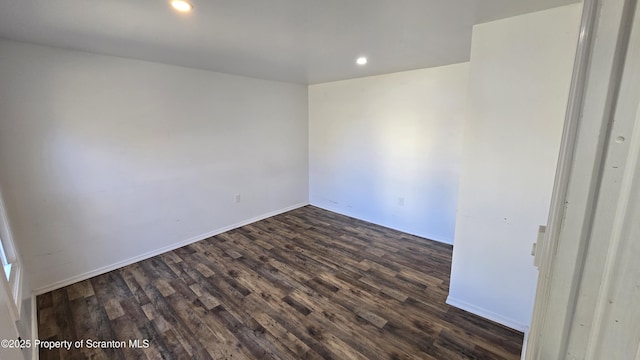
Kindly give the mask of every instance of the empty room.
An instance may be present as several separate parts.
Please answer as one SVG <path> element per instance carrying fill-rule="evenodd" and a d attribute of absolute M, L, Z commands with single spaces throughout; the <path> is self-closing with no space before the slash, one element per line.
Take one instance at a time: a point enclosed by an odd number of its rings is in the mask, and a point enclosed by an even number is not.
<path fill-rule="evenodd" d="M 592 7 L 575 0 L 336 1 L 116 0 L 0 0 L 0 250 L 4 271 L 0 293 L 0 359 L 525 359 L 539 298 L 540 253 L 531 250 L 551 226 L 559 165 L 576 82 L 585 16 Z"/>

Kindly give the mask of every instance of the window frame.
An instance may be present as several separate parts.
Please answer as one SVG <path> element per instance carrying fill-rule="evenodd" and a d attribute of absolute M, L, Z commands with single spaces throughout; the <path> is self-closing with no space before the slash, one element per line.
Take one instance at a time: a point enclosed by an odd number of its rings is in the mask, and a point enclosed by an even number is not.
<path fill-rule="evenodd" d="M 4 250 L 4 245 L 2 240 L 2 236 L 0 236 L 0 261 L 2 264 L 7 281 L 10 281 L 10 277 L 12 272 L 12 263 L 8 261 L 7 257 Z"/>
<path fill-rule="evenodd" d="M 7 216 L 2 194 L 0 191 L 0 255 L 3 269 L 0 282 L 3 289 L 11 300 L 12 305 L 11 308 L 13 317 L 17 319 L 20 315 L 21 307 L 21 283 L 22 277 L 20 260 L 13 241 L 12 234 Z"/>

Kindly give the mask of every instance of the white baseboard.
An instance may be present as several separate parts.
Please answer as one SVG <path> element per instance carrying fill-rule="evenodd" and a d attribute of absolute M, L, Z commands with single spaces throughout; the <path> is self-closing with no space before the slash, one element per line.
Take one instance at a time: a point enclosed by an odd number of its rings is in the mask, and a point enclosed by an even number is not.
<path fill-rule="evenodd" d="M 365 217 L 363 217 L 358 214 L 347 211 L 343 208 L 331 206 L 325 203 L 310 202 L 310 205 L 329 211 L 342 215 L 358 219 L 363 221 L 372 223 L 377 225 L 423 238 L 434 241 L 439 242 L 444 244 L 453 245 L 453 241 L 449 240 L 444 240 L 439 236 L 435 236 L 428 234 L 421 234 L 413 232 L 409 230 L 396 227 L 374 221 Z"/>
<path fill-rule="evenodd" d="M 529 325 L 525 324 L 519 322 L 488 310 L 476 306 L 467 302 L 448 296 L 446 300 L 446 303 L 457 308 L 461 309 L 482 317 L 500 324 L 513 329 L 523 332 L 527 334 L 529 329 Z"/>
<path fill-rule="evenodd" d="M 106 266 L 53 283 L 39 288 L 34 291 L 35 295 L 39 295 L 100 275 L 120 268 L 176 249 L 208 238 L 270 217 L 302 207 L 308 205 L 308 202 L 303 202 L 264 214 L 221 228 L 209 232 L 159 249 L 155 250 Z"/>

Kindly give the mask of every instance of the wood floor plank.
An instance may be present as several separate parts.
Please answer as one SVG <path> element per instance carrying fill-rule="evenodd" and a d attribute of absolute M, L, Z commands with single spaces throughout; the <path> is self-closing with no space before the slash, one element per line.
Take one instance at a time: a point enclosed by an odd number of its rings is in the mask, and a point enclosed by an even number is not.
<path fill-rule="evenodd" d="M 469 359 L 515 360 L 520 358 L 522 334 L 445 304 L 448 293 L 452 246 L 396 231 L 310 206 L 301 208 L 250 224 L 37 297 L 39 339 L 70 340 L 126 341 L 125 348 L 82 348 L 69 351 L 39 349 L 41 359 L 404 359 L 450 360 Z M 149 346 L 129 347 L 129 340 L 146 341 Z"/>

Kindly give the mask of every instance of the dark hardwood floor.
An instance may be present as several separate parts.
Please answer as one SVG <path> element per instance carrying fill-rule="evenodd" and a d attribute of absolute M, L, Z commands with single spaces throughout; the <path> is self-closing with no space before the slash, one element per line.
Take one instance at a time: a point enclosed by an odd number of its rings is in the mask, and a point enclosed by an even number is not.
<path fill-rule="evenodd" d="M 37 297 L 39 340 L 84 340 L 79 349 L 40 350 L 40 359 L 445 359 L 519 359 L 523 334 L 446 305 L 452 250 L 451 246 L 427 240 L 316 208 L 308 206 L 230 231 L 208 239 Z M 129 340 L 139 339 L 138 347 L 130 346 Z"/>

